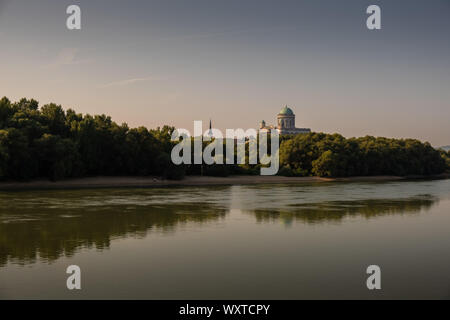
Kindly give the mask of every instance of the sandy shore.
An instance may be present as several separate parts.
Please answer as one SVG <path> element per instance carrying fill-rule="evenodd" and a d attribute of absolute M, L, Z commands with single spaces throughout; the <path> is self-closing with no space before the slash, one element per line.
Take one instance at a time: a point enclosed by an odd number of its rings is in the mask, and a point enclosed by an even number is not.
<path fill-rule="evenodd" d="M 48 189 L 70 189 L 93 188 L 137 187 L 154 187 L 177 186 L 227 185 L 262 184 L 285 184 L 302 183 L 321 182 L 344 181 L 389 181 L 402 180 L 414 178 L 425 178 L 423 177 L 376 176 L 362 177 L 331 178 L 311 177 L 293 177 L 271 176 L 241 176 L 219 177 L 193 176 L 188 176 L 182 180 L 165 180 L 158 177 L 92 177 L 76 179 L 71 179 L 54 182 L 46 180 L 38 180 L 27 182 L 0 182 L 0 190 Z M 426 178 L 449 178 L 448 174 Z"/>

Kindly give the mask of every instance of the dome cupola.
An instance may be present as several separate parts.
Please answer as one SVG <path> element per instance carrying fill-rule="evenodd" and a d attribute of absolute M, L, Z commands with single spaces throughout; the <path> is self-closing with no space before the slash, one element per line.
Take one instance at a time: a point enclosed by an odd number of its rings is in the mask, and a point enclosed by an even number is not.
<path fill-rule="evenodd" d="M 286 105 L 287 106 L 283 107 L 279 113 L 279 115 L 292 115 L 290 116 L 294 115 L 293 111 Z"/>

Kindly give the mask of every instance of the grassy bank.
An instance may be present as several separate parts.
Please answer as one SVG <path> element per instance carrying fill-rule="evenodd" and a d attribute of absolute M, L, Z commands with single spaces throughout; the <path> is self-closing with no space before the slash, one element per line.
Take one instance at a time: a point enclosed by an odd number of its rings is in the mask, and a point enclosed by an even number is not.
<path fill-rule="evenodd" d="M 158 177 L 135 177 L 131 176 L 111 177 L 92 177 L 62 180 L 54 182 L 46 180 L 35 180 L 28 182 L 0 182 L 0 190 L 7 191 L 18 190 L 41 189 L 77 189 L 100 188 L 144 187 L 194 186 L 232 185 L 267 184 L 291 184 L 319 182 L 363 182 L 390 181 L 416 179 L 446 179 L 450 177 L 450 173 L 430 176 L 408 176 L 404 177 L 396 176 L 365 176 L 334 178 L 312 177 L 294 177 L 272 176 L 247 176 L 243 175 L 223 177 L 195 176 L 188 176 L 181 180 L 169 180 Z"/>

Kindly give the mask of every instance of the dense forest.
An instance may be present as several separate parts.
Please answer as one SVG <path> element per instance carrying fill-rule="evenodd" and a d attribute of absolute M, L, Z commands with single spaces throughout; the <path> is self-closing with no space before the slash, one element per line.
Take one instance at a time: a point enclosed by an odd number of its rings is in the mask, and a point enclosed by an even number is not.
<path fill-rule="evenodd" d="M 428 142 L 424 143 L 414 139 L 396 139 L 368 136 L 348 139 L 338 134 L 311 133 L 307 135 L 288 137 L 281 143 L 280 152 L 280 161 L 283 166 L 279 174 L 294 175 L 341 176 L 395 175 L 399 176 L 416 175 L 430 175 L 442 173 L 450 169 L 450 153 L 443 150 L 436 150 Z"/>
<path fill-rule="evenodd" d="M 106 115 L 83 115 L 71 109 L 65 111 L 61 106 L 52 103 L 39 107 L 38 101 L 23 99 L 14 103 L 5 97 L 0 100 L 0 180 L 26 180 L 43 177 L 53 180 L 74 177 L 101 175 L 147 175 L 162 176 L 169 179 L 179 179 L 187 175 L 202 174 L 224 176 L 232 174 L 259 174 L 259 165 L 175 165 L 171 162 L 170 154 L 174 144 L 170 139 L 174 128 L 167 126 L 151 130 L 144 127 L 130 128 L 124 123 L 119 125 Z M 377 138 L 369 136 L 348 139 L 338 134 L 311 133 L 306 135 L 282 136 L 280 143 L 280 175 L 293 176 L 306 176 L 311 175 L 326 176 L 387 175 L 426 175 L 443 173 L 450 168 L 450 152 L 434 149 L 430 144 L 411 139 L 399 139 Z"/>

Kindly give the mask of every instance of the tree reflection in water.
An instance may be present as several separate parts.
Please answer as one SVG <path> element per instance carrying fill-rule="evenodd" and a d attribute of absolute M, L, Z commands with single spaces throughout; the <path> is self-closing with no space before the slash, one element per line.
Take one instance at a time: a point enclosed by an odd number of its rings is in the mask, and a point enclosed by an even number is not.
<path fill-rule="evenodd" d="M 176 189 L 138 189 L 58 191 L 40 191 L 17 193 L 0 193 L 0 267 L 9 262 L 24 265 L 39 261 L 52 262 L 63 256 L 72 256 L 79 250 L 85 248 L 108 249 L 112 239 L 132 237 L 143 238 L 150 232 L 172 233 L 179 227 L 188 223 L 199 225 L 218 221 L 224 218 L 229 210 L 232 193 L 230 187 L 209 187 L 201 189 L 192 188 Z M 240 187 L 234 190 L 245 200 L 238 202 L 237 206 L 242 212 L 254 215 L 258 222 L 281 221 L 289 226 L 294 221 L 311 224 L 318 224 L 327 222 L 336 223 L 341 222 L 344 218 L 354 216 L 369 218 L 385 215 L 417 213 L 428 209 L 439 200 L 435 196 L 425 195 L 402 198 L 335 201 L 305 202 L 304 198 L 296 200 L 289 196 L 290 202 L 283 202 L 279 195 L 258 194 L 257 189 L 247 188 L 243 191 Z M 280 199 L 280 203 L 270 209 L 267 201 L 274 205 L 273 199 Z M 286 192 L 290 188 L 281 188 L 278 192 Z"/>
<path fill-rule="evenodd" d="M 0 194 L 0 267 L 9 262 L 24 265 L 36 262 L 38 260 L 50 262 L 57 260 L 60 256 L 73 256 L 80 248 L 94 248 L 101 250 L 109 248 L 111 240 L 119 238 L 133 237 L 142 238 L 149 232 L 154 231 L 168 233 L 173 232 L 177 227 L 191 222 L 197 224 L 207 223 L 223 218 L 227 211 L 224 206 L 200 200 L 200 195 L 188 191 L 190 199 L 182 202 L 176 190 L 170 190 L 154 195 L 160 191 L 153 190 L 135 197 L 130 191 L 114 195 L 109 191 L 103 191 L 103 197 L 100 191 L 94 191 L 90 194 L 82 193 L 73 192 L 39 193 L 23 194 L 23 201 L 20 203 L 20 193 Z"/>
<path fill-rule="evenodd" d="M 281 209 L 264 209 L 246 210 L 245 212 L 254 215 L 258 222 L 266 222 L 280 220 L 289 226 L 294 221 L 298 221 L 310 224 L 318 224 L 326 222 L 341 222 L 344 218 L 354 216 L 364 217 L 368 219 L 380 216 L 389 215 L 397 215 L 418 213 L 422 210 L 429 210 L 438 200 L 438 198 L 430 195 L 422 195 L 408 198 L 392 199 L 372 199 L 360 200 L 338 201 L 327 201 L 319 203 L 304 203 L 292 204 Z"/>

